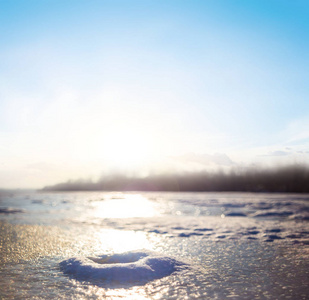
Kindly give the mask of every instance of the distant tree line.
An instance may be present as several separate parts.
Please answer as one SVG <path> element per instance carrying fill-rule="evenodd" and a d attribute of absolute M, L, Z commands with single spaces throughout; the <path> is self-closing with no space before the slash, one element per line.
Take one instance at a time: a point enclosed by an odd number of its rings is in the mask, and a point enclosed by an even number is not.
<path fill-rule="evenodd" d="M 204 191 L 232 191 L 255 192 L 271 192 L 294 193 L 309 193 L 309 167 L 301 165 L 293 165 L 275 168 L 261 169 L 232 170 L 229 172 L 198 172 L 171 174 L 151 175 L 147 177 L 128 176 L 121 174 L 103 177 L 99 180 L 95 182 L 88 180 L 71 180 L 51 186 L 47 186 L 42 189 L 45 191 L 178 191 L 182 192 L 193 191 L 203 192 Z"/>

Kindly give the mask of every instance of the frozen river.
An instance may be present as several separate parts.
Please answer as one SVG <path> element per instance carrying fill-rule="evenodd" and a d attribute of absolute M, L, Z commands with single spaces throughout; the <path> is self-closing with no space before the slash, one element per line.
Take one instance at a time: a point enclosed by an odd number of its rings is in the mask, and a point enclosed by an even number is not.
<path fill-rule="evenodd" d="M 54 193 L 27 192 L 21 193 L 3 194 L 0 198 L 0 298 L 8 299 L 108 299 L 309 299 L 309 195 L 232 193 L 132 193 L 100 192 Z"/>

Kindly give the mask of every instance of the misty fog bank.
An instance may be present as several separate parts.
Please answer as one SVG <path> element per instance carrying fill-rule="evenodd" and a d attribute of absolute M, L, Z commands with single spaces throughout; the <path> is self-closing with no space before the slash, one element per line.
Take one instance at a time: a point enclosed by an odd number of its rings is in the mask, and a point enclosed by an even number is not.
<path fill-rule="evenodd" d="M 182 192 L 189 191 L 232 191 L 255 192 L 272 192 L 295 193 L 309 193 L 309 166 L 294 165 L 282 167 L 266 169 L 249 169 L 241 171 L 232 170 L 228 173 L 220 172 L 199 172 L 179 174 L 171 174 L 151 175 L 147 177 L 132 177 L 120 174 L 103 177 L 99 180 L 95 182 L 90 180 L 70 180 L 66 182 L 44 187 L 43 191 L 178 191 Z"/>

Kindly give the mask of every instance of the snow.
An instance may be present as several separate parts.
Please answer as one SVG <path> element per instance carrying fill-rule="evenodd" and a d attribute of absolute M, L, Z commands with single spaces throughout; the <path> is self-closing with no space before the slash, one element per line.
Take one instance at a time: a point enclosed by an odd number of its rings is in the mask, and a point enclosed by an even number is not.
<path fill-rule="evenodd" d="M 175 272 L 189 268 L 189 265 L 174 258 L 166 256 L 146 250 L 141 251 L 132 251 L 119 254 L 109 255 L 105 255 L 94 257 L 75 257 L 65 260 L 60 263 L 60 268 L 65 274 L 69 275 L 78 280 L 95 281 L 96 283 L 99 279 L 103 283 L 130 284 L 128 283 L 140 284 L 144 284 L 150 281 L 170 275 Z"/>

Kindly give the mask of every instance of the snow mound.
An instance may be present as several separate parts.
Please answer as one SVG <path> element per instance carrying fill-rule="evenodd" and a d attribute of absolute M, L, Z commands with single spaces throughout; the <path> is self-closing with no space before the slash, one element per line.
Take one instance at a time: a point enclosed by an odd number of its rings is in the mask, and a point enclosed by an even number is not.
<path fill-rule="evenodd" d="M 150 281 L 170 275 L 175 272 L 184 270 L 190 267 L 185 263 L 163 255 L 148 251 L 132 251 L 119 254 L 109 255 L 105 255 L 94 257 L 83 257 L 71 258 L 60 263 L 60 268 L 65 274 L 69 275 L 78 280 L 89 281 L 94 283 L 117 284 L 125 285 L 126 284 L 144 284 Z"/>

